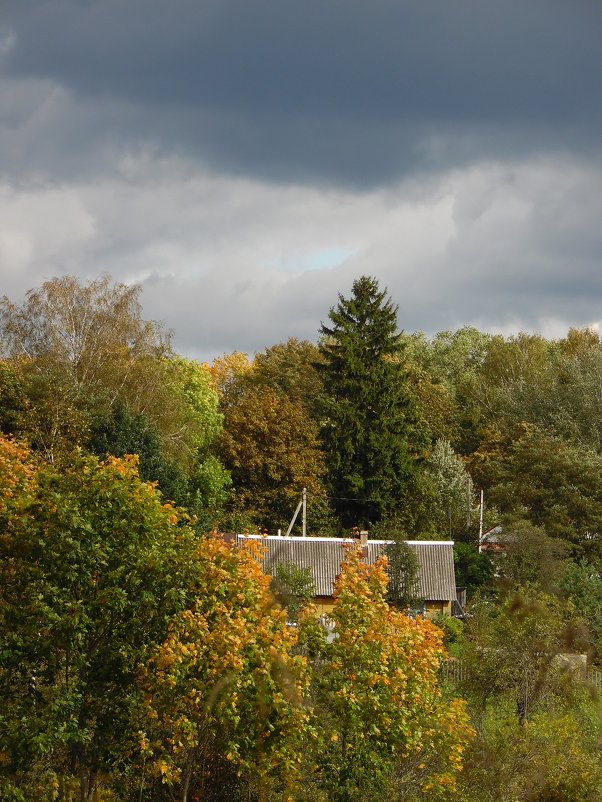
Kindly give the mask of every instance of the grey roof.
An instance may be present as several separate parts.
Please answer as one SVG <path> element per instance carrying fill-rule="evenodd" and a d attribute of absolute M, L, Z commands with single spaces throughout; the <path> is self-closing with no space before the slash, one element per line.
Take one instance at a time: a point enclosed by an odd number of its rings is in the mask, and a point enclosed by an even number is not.
<path fill-rule="evenodd" d="M 417 594 L 420 598 L 433 601 L 448 601 L 456 599 L 456 589 L 453 552 L 453 541 L 407 541 L 409 546 L 413 549 L 418 559 L 418 571 Z M 386 548 L 387 542 L 368 541 L 368 562 L 373 562 Z"/>
<path fill-rule="evenodd" d="M 237 534 L 237 542 L 241 542 L 247 537 L 260 540 L 266 549 L 263 564 L 264 570 L 270 574 L 278 564 L 292 564 L 299 568 L 310 568 L 317 596 L 332 596 L 335 580 L 340 571 L 345 545 L 354 542 L 350 539 L 318 537 L 245 536 Z M 451 601 L 456 599 L 456 591 L 453 556 L 453 541 L 406 541 L 418 557 L 419 570 L 418 574 L 417 595 L 428 601 Z M 383 551 L 389 541 L 369 540 L 367 547 L 367 560 L 371 565 Z"/>
<path fill-rule="evenodd" d="M 482 543 L 498 544 L 502 542 L 504 538 L 503 528 L 499 524 L 483 532 L 481 538 Z"/>

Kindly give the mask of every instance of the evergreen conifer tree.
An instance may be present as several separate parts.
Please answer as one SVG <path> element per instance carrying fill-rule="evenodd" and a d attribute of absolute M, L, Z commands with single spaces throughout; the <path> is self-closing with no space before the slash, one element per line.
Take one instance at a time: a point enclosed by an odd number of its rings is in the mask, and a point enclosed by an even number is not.
<path fill-rule="evenodd" d="M 321 353 L 323 361 L 319 366 L 323 374 L 325 389 L 323 400 L 323 435 L 333 504 L 344 526 L 374 522 L 394 511 L 401 502 L 406 484 L 414 468 L 409 445 L 414 435 L 413 415 L 408 397 L 406 375 L 401 354 L 400 336 L 397 330 L 397 307 L 374 278 L 363 276 L 354 282 L 350 299 L 339 295 L 339 304 L 328 313 L 332 326 L 321 325 Z"/>

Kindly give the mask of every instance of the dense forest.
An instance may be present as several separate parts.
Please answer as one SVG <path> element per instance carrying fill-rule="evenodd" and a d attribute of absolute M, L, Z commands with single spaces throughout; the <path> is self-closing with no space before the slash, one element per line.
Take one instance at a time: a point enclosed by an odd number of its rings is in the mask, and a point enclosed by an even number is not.
<path fill-rule="evenodd" d="M 169 331 L 142 316 L 139 287 L 117 284 L 107 276 L 84 285 L 67 276 L 31 290 L 21 306 L 3 298 L 0 315 L 0 800 L 128 802 L 282 800 L 317 802 L 452 800 L 459 802 L 595 802 L 602 797 L 602 715 L 597 693 L 563 655 L 585 653 L 590 669 L 602 664 L 602 341 L 595 330 L 572 330 L 556 341 L 536 334 L 492 335 L 467 327 L 430 336 L 399 331 L 398 307 L 375 279 L 364 276 L 334 302 L 313 342 L 289 339 L 252 356 L 233 352 L 204 365 L 175 353 Z M 217 534 L 286 530 L 304 487 L 308 492 L 308 533 L 333 536 L 366 527 L 374 538 L 455 540 L 457 583 L 469 590 L 465 618 L 428 620 L 406 616 L 402 605 L 388 602 L 387 560 L 368 566 L 351 546 L 337 582 L 333 639 L 313 614 L 307 577 L 288 574 L 273 580 L 261 572 L 256 547 L 233 549 Z M 481 531 L 496 531 L 496 553 L 479 549 Z"/>

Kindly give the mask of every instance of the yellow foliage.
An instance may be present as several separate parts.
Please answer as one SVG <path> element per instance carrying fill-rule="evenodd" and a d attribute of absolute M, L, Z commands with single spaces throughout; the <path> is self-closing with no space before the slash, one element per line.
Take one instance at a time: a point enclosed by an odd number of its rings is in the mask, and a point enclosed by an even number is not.
<path fill-rule="evenodd" d="M 360 547 L 355 545 L 347 550 L 335 588 L 335 605 L 331 615 L 335 623 L 337 636 L 331 647 L 330 659 L 324 667 L 324 703 L 336 698 L 336 707 L 330 721 L 331 731 L 323 733 L 326 743 L 337 744 L 337 751 L 328 758 L 333 776 L 354 777 L 355 766 L 370 761 L 377 771 L 392 771 L 396 760 L 401 764 L 410 755 L 418 755 L 423 766 L 421 783 L 425 792 L 433 793 L 453 787 L 457 773 L 461 770 L 464 747 L 474 734 L 470 726 L 465 704 L 462 700 L 444 701 L 438 683 L 438 668 L 445 656 L 442 631 L 425 618 L 410 618 L 387 604 L 385 596 L 388 582 L 386 557 L 381 558 L 371 565 L 365 564 Z M 355 792 L 348 789 L 349 799 L 356 799 Z M 397 756 L 391 764 L 391 755 Z M 359 776 L 355 782 L 362 785 Z"/>
<path fill-rule="evenodd" d="M 155 732 L 158 747 L 155 751 L 154 770 L 167 784 L 177 783 L 188 766 L 191 749 L 197 754 L 212 750 L 214 733 L 222 733 L 225 741 L 225 757 L 244 774 L 261 776 L 278 775 L 292 782 L 297 772 L 299 741 L 310 717 L 300 704 L 308 684 L 306 661 L 292 654 L 297 632 L 287 626 L 285 613 L 274 601 L 269 588 L 269 578 L 262 572 L 259 560 L 263 546 L 252 542 L 240 549 L 232 549 L 218 537 L 210 536 L 199 541 L 196 557 L 200 584 L 203 589 L 193 608 L 185 611 L 172 622 L 169 636 L 156 651 L 143 679 L 147 698 L 148 726 Z"/>
<path fill-rule="evenodd" d="M 27 500 L 35 478 L 35 466 L 29 451 L 25 447 L 8 437 L 0 436 L 0 514 L 4 514 L 15 498 L 21 504 Z"/>

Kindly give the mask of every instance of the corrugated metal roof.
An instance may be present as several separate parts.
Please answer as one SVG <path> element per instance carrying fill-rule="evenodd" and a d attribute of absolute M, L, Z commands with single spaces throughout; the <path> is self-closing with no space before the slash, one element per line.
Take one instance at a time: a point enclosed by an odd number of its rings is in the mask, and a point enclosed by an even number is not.
<path fill-rule="evenodd" d="M 415 553 L 418 559 L 418 567 L 417 596 L 425 600 L 438 601 L 450 601 L 456 599 L 456 590 L 453 553 L 453 543 L 448 541 L 408 541 L 408 545 Z M 387 544 L 368 541 L 368 560 L 371 564 L 380 554 L 384 553 Z"/>
<path fill-rule="evenodd" d="M 344 554 L 344 546 L 354 541 L 341 538 L 309 537 L 248 536 L 237 535 L 237 543 L 248 537 L 260 540 L 266 549 L 263 565 L 265 571 L 271 573 L 277 565 L 285 563 L 301 568 L 309 568 L 315 585 L 317 596 L 331 596 Z M 456 599 L 456 591 L 453 556 L 453 543 L 449 541 L 407 541 L 408 545 L 416 552 L 419 566 L 417 588 L 417 595 L 428 601 L 450 601 Z M 367 560 L 371 565 L 384 551 L 389 541 L 377 541 L 369 540 L 367 546 Z"/>

